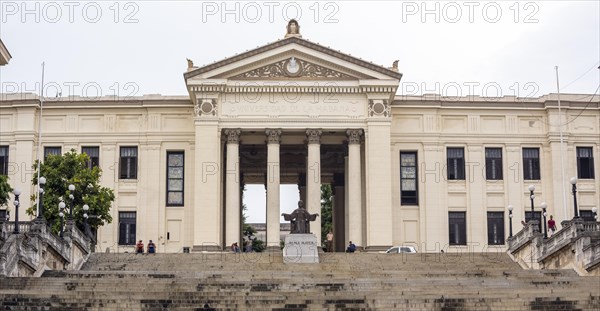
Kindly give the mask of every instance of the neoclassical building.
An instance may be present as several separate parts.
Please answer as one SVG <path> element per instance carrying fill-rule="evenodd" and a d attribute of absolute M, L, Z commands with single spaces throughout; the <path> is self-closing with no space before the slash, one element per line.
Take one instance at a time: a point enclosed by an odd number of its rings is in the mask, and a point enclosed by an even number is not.
<path fill-rule="evenodd" d="M 43 154 L 63 153 L 71 149 L 86 153 L 103 169 L 102 184 L 115 190 L 116 199 L 111 210 L 114 221 L 98 231 L 99 250 L 128 251 L 137 239 L 157 241 L 159 252 L 181 252 L 185 246 L 197 250 L 219 250 L 241 240 L 242 188 L 249 184 L 264 184 L 266 199 L 266 245 L 280 245 L 280 184 L 295 184 L 310 213 L 320 213 L 320 184 L 331 184 L 334 191 L 333 222 L 336 250 L 343 250 L 350 240 L 367 251 L 378 251 L 393 245 L 413 245 L 423 252 L 445 249 L 484 250 L 491 246 L 503 250 L 510 222 L 507 206 L 512 205 L 514 232 L 521 229 L 521 221 L 532 218 L 529 185 L 535 185 L 534 213 L 539 219 L 543 200 L 558 222 L 574 217 L 570 177 L 578 176 L 577 196 L 580 215 L 589 219 L 592 207 L 600 207 L 600 96 L 578 94 L 560 94 L 552 94 L 534 98 L 503 97 L 499 98 L 423 96 L 404 96 L 397 93 L 402 75 L 395 64 L 388 69 L 304 39 L 292 22 L 284 39 L 199 68 L 189 61 L 184 77 L 188 92 L 186 96 L 149 95 L 130 98 L 103 97 L 99 99 L 74 97 L 45 99 L 41 124 L 38 120 L 41 100 L 33 94 L 3 94 L 0 104 L 0 173 L 9 175 L 13 187 L 22 189 L 24 198 L 36 190 L 31 186 L 32 164 L 36 158 L 39 134 L 41 130 Z M 311 225 L 312 232 L 321 238 L 320 225 Z M 21 219 L 28 218 L 21 208 Z"/>

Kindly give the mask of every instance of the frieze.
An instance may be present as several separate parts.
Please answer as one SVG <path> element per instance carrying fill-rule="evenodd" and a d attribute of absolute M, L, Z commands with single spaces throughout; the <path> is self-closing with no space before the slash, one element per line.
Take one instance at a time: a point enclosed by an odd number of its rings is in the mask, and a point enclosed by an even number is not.
<path fill-rule="evenodd" d="M 245 79 L 260 78 L 297 77 L 320 78 L 334 78 L 347 80 L 356 78 L 347 74 L 328 68 L 300 59 L 293 57 L 274 63 L 231 77 L 230 79 Z"/>
<path fill-rule="evenodd" d="M 240 129 L 226 129 L 224 132 L 227 138 L 227 143 L 230 144 L 239 144 L 241 131 Z"/>
<path fill-rule="evenodd" d="M 391 117 L 390 105 L 388 100 L 369 100 L 368 111 L 368 115 L 371 117 L 378 116 L 387 117 Z"/>
<path fill-rule="evenodd" d="M 281 135 L 282 131 L 278 129 L 268 129 L 266 130 L 267 140 L 268 144 L 278 144 L 280 143 Z"/>
<path fill-rule="evenodd" d="M 218 111 L 218 108 L 216 99 L 205 99 L 197 102 L 197 103 L 194 107 L 194 112 L 196 117 L 203 116 L 216 116 Z"/>

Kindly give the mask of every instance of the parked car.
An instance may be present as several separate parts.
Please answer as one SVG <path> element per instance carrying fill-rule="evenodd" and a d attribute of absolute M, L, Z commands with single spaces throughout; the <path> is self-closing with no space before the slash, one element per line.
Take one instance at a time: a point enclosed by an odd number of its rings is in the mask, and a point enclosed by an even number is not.
<path fill-rule="evenodd" d="M 415 247 L 413 246 L 394 246 L 385 251 L 385 253 L 391 254 L 404 253 L 417 253 L 417 251 Z"/>

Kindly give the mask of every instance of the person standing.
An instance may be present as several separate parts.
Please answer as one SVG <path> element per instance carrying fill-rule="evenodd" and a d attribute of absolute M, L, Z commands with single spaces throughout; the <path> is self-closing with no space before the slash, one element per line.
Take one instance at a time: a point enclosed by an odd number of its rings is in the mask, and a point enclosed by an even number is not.
<path fill-rule="evenodd" d="M 330 230 L 327 234 L 326 238 L 326 242 L 327 252 L 332 252 L 333 250 L 333 234 Z"/>
<path fill-rule="evenodd" d="M 548 221 L 548 227 L 551 232 L 551 237 L 554 234 L 557 229 L 556 225 L 555 220 L 554 220 L 552 215 L 550 215 L 550 219 Z"/>

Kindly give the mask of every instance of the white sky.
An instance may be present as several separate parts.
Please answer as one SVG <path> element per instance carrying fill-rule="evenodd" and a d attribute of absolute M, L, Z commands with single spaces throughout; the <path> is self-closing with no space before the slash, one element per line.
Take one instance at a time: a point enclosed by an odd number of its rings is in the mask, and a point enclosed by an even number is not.
<path fill-rule="evenodd" d="M 444 95 L 479 95 L 483 96 L 512 95 L 536 97 L 556 91 L 555 66 L 559 66 L 562 93 L 594 93 L 600 82 L 600 1 L 492 1 L 488 2 L 392 1 L 298 1 L 294 2 L 172 1 L 119 2 L 113 1 L 64 2 L 9 1 L 0 0 L 0 36 L 13 57 L 9 65 L 0 68 L 0 93 L 39 92 L 41 62 L 46 61 L 47 96 L 68 95 L 90 96 L 118 94 L 122 96 L 148 94 L 187 95 L 182 73 L 187 68 L 186 58 L 191 58 L 198 67 L 283 38 L 287 20 L 298 17 L 303 38 L 388 67 L 398 58 L 403 77 L 398 94 L 440 93 Z M 258 186 L 245 196 L 251 212 L 249 222 L 264 222 L 264 187 Z M 282 187 L 282 212 L 296 207 L 297 191 L 293 186 Z"/>

